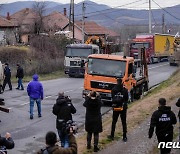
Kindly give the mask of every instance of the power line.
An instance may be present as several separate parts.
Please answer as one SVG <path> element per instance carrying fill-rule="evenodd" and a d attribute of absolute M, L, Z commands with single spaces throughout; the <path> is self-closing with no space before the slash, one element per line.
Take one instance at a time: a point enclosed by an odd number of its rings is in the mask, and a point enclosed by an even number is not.
<path fill-rule="evenodd" d="M 159 8 L 160 8 L 165 12 L 176 19 L 180 21 L 180 18 L 178 18 L 170 13 L 159 5 L 158 3 L 153 0 L 152 0 L 155 4 L 159 6 Z"/>
<path fill-rule="evenodd" d="M 108 11 L 113 9 L 120 8 L 120 7 L 126 6 L 132 4 L 142 1 L 142 0 L 138 0 L 130 3 L 127 3 L 128 4 L 121 5 L 116 7 L 112 7 L 113 8 L 105 9 L 100 11 L 94 11 L 94 12 L 90 12 L 86 14 L 94 14 L 94 13 L 98 13 L 98 12 L 101 13 L 105 11 Z M 79 14 L 74 16 L 82 16 L 82 14 Z M 117 10 L 113 10 L 112 12 L 117 11 Z M 119 10 L 118 10 L 119 11 Z M 110 13 L 110 12 L 109 13 Z"/>

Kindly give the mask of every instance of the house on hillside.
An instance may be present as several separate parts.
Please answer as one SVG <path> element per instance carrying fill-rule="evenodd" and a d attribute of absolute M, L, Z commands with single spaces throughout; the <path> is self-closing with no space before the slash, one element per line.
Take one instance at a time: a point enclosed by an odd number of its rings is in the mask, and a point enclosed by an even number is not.
<path fill-rule="evenodd" d="M 5 18 L 1 17 L 0 18 L 0 45 L 11 45 L 16 44 L 17 40 L 17 39 L 18 35 L 17 37 L 18 26 L 12 22 Z"/>
<path fill-rule="evenodd" d="M 24 8 L 26 9 L 23 9 L 17 12 L 10 16 L 10 21 L 11 21 L 20 27 L 18 33 L 20 37 L 20 42 L 24 43 L 28 43 L 29 41 L 30 35 L 35 33 L 35 31 L 37 24 L 37 17 L 38 19 L 37 15 L 34 10 L 29 8 Z"/>
<path fill-rule="evenodd" d="M 55 32 L 62 31 L 65 26 L 68 25 L 69 21 L 69 19 L 67 17 L 65 11 L 64 14 L 63 14 L 59 12 L 55 11 L 53 12 L 52 13 L 48 15 L 43 18 L 44 30 L 46 32 L 50 34 L 54 34 Z"/>
<path fill-rule="evenodd" d="M 105 39 L 106 40 L 108 38 L 114 38 L 116 41 L 115 42 L 119 39 L 116 39 L 120 36 L 115 32 L 100 25 L 93 21 L 86 21 L 84 25 L 84 29 L 85 39 L 86 41 L 88 37 L 93 36 L 99 36 Z M 74 33 L 75 39 L 80 41 L 81 43 L 82 39 L 82 21 L 76 21 L 74 25 Z M 69 24 L 65 26 L 63 30 L 65 30 L 63 31 L 69 30 Z"/>

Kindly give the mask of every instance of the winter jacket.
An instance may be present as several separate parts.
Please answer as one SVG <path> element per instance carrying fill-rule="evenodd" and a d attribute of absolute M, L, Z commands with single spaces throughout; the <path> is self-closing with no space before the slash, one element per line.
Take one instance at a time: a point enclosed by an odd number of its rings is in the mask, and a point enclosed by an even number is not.
<path fill-rule="evenodd" d="M 5 146 L 7 150 L 8 149 L 13 149 L 14 147 L 14 142 L 12 138 L 10 136 L 7 140 L 5 137 L 1 137 L 0 135 L 0 147 L 3 146 Z"/>
<path fill-rule="evenodd" d="M 9 67 L 7 65 L 4 69 L 4 72 L 5 78 L 11 78 L 11 71 Z"/>
<path fill-rule="evenodd" d="M 24 71 L 22 67 L 18 67 L 17 71 L 16 78 L 23 78 L 24 76 Z"/>
<path fill-rule="evenodd" d="M 128 90 L 124 87 L 121 85 L 117 85 L 119 84 L 115 85 L 111 92 L 112 98 L 113 99 L 117 93 L 118 94 L 120 92 L 122 96 L 123 94 L 123 100 L 122 98 L 123 104 L 123 108 L 126 109 L 127 109 L 128 99 Z M 112 103 L 114 103 L 113 101 Z"/>
<path fill-rule="evenodd" d="M 39 152 L 36 153 L 38 154 L 44 154 L 43 151 L 45 151 L 47 149 L 49 152 L 49 154 L 77 154 L 77 145 L 76 140 L 74 136 L 75 135 L 70 134 L 69 137 L 69 144 L 70 144 L 68 148 L 63 148 L 57 145 L 51 146 L 53 147 L 48 147 L 39 151 Z"/>
<path fill-rule="evenodd" d="M 177 120 L 175 114 L 171 111 L 171 107 L 167 106 L 160 106 L 152 115 L 151 120 L 149 132 L 149 138 L 151 138 L 153 134 L 154 130 L 154 127 L 156 127 L 156 134 L 157 136 L 160 135 L 162 136 L 168 134 L 173 133 L 173 124 L 176 124 L 177 122 Z"/>
<path fill-rule="evenodd" d="M 179 107 L 180 107 L 180 97 L 176 103 L 176 106 Z M 180 118 L 180 111 L 179 109 L 178 117 Z"/>
<path fill-rule="evenodd" d="M 76 109 L 75 108 L 71 102 L 71 100 L 67 97 L 63 96 L 59 96 L 56 101 L 56 104 L 54 104 L 52 113 L 57 116 L 56 121 L 56 127 L 57 129 L 61 129 L 62 127 L 62 123 L 58 122 L 58 120 L 63 120 L 65 122 L 69 121 L 67 120 L 72 120 L 72 114 L 76 113 Z"/>
<path fill-rule="evenodd" d="M 43 99 L 44 95 L 43 92 L 43 88 L 42 84 L 38 81 L 38 75 L 34 74 L 36 75 L 33 75 L 33 81 L 32 81 L 28 84 L 27 89 L 28 96 L 29 96 L 34 99 L 40 99 L 38 98 Z"/>
<path fill-rule="evenodd" d="M 86 107 L 85 124 L 85 129 L 87 132 L 94 133 L 98 133 L 102 132 L 102 122 L 101 109 L 102 103 L 100 99 L 101 98 L 96 97 L 96 99 L 91 99 L 91 98 L 87 96 L 85 102 L 83 104 L 84 107 Z"/>

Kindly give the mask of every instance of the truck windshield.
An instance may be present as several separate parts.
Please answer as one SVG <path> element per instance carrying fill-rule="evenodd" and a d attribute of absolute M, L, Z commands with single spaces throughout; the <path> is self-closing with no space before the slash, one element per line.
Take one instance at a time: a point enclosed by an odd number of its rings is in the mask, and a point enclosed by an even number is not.
<path fill-rule="evenodd" d="M 67 48 L 66 56 L 69 57 L 88 57 L 88 55 L 92 54 L 92 49 L 90 48 Z"/>
<path fill-rule="evenodd" d="M 107 76 L 114 77 L 120 77 L 124 76 L 125 72 L 126 63 L 125 61 L 109 60 L 105 59 L 89 58 L 88 63 L 88 74 L 97 75 Z"/>
<path fill-rule="evenodd" d="M 131 43 L 131 48 L 136 49 L 138 49 L 140 47 L 145 47 L 147 50 L 149 47 L 149 43 Z"/>

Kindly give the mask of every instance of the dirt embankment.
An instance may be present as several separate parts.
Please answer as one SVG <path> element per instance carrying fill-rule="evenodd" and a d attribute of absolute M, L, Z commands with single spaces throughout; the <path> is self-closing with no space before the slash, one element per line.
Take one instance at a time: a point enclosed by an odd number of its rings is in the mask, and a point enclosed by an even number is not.
<path fill-rule="evenodd" d="M 157 109 L 158 105 L 158 99 L 162 97 L 166 98 L 167 102 L 167 105 L 173 105 L 175 104 L 175 100 L 179 97 L 180 91 L 180 70 L 179 70 L 168 80 L 164 82 L 159 86 L 149 92 L 144 98 L 129 105 L 129 108 L 127 114 L 128 134 L 128 138 L 133 140 L 133 133 L 135 136 L 139 136 L 139 141 L 140 139 L 143 144 L 143 136 L 147 136 L 148 131 L 147 133 L 146 131 L 143 135 L 141 131 L 136 132 L 135 130 L 140 128 L 145 129 L 142 127 L 149 127 L 147 123 L 149 123 L 149 119 L 152 114 L 153 111 Z M 115 141 L 111 142 L 111 141 L 107 139 L 107 135 L 109 135 L 111 129 L 112 115 L 112 111 L 108 112 L 103 118 L 103 131 L 100 135 L 100 142 L 99 144 L 102 150 L 103 149 L 109 147 L 116 142 L 122 138 L 122 132 L 121 121 L 119 120 L 116 127 Z M 78 147 L 78 153 L 82 154 L 83 153 L 92 153 L 92 150 L 86 150 L 86 133 L 84 132 L 77 137 Z M 127 145 L 132 143 L 133 144 L 137 142 L 135 141 L 133 142 L 129 140 L 128 141 L 126 145 L 128 149 Z M 157 140 L 156 139 L 150 141 L 150 145 L 151 144 L 157 143 L 153 141 Z M 118 145 L 120 150 L 120 146 L 125 147 L 124 143 L 121 144 L 123 145 Z M 148 144 L 149 143 L 143 148 L 147 148 Z M 153 149 L 148 149 L 149 152 Z M 99 153 L 104 153 L 105 150 Z M 133 151 L 131 148 L 129 151 Z M 154 146 L 152 144 L 151 148 Z M 127 151 L 122 151 L 123 153 Z M 148 153 L 147 151 L 146 149 L 146 153 Z M 112 151 L 111 148 L 110 151 Z"/>

